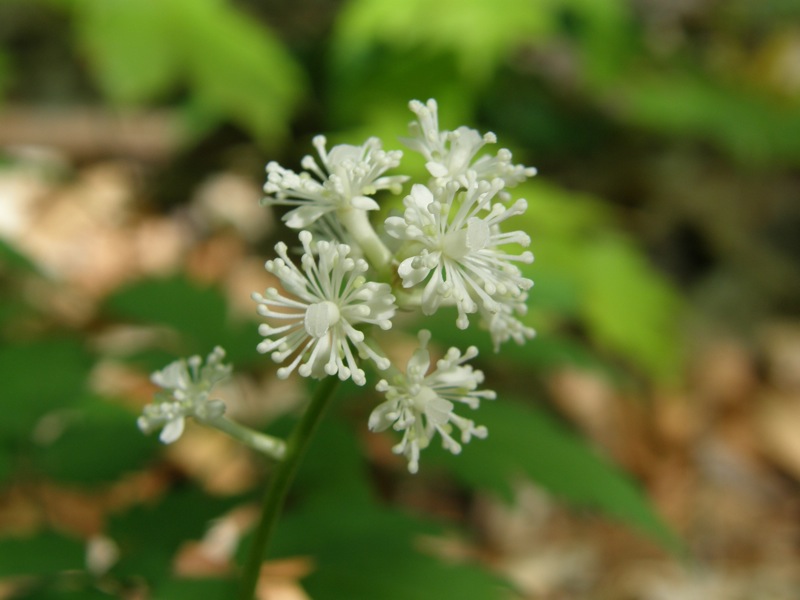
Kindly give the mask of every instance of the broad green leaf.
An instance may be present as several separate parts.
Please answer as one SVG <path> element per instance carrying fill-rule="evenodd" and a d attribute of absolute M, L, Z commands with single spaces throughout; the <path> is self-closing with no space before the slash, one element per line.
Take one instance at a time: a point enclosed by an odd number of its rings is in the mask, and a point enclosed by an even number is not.
<path fill-rule="evenodd" d="M 228 2 L 212 0 L 74 0 L 68 3 L 73 9 L 78 43 L 85 53 L 101 88 L 112 100 L 126 104 L 139 105 L 157 100 L 184 85 L 189 85 L 188 105 L 211 120 L 218 118 L 232 121 L 263 141 L 286 133 L 289 119 L 305 87 L 302 72 L 293 58 L 277 38 L 266 26 L 248 18 Z"/>
<path fill-rule="evenodd" d="M 84 569 L 85 547 L 83 542 L 75 539 L 62 536 L 52 532 L 44 532 L 31 537 L 17 538 L 6 537 L 0 540 L 0 576 L 39 575 L 51 575 L 60 571 Z"/>
<path fill-rule="evenodd" d="M 286 556 L 311 555 L 315 570 L 301 582 L 312 597 L 321 600 L 345 600 L 353 598 L 379 598 L 387 600 L 437 600 L 443 598 L 459 598 L 465 600 L 486 600 L 508 598 L 509 585 L 476 564 L 448 564 L 433 556 L 423 554 L 417 547 L 418 536 L 439 533 L 438 528 L 410 517 L 376 507 L 362 507 L 356 512 L 341 504 L 314 505 L 314 510 L 293 514 L 280 524 L 273 555 Z"/>
<path fill-rule="evenodd" d="M 228 318 L 228 308 L 224 297 L 218 288 L 203 286 L 180 275 L 171 278 L 142 280 L 115 292 L 107 301 L 106 308 L 112 314 L 141 323 L 166 325 L 181 333 L 188 346 L 181 351 L 187 355 L 195 353 L 205 355 L 216 345 L 222 346 L 227 352 L 227 361 L 239 366 L 257 361 L 262 358 L 255 349 L 260 340 L 255 323 L 232 322 Z"/>
<path fill-rule="evenodd" d="M 462 76 L 475 81 L 485 80 L 497 63 L 523 40 L 537 39 L 552 32 L 554 25 L 554 15 L 551 9 L 552 1 L 533 3 L 523 0 L 506 0 L 501 11 L 493 0 L 462 2 L 455 0 L 409 0 L 405 2 L 387 2 L 380 0 L 351 0 L 339 14 L 334 43 L 335 58 L 339 64 L 357 63 L 376 46 L 387 45 L 406 50 L 421 47 L 437 52 L 453 53 L 456 57 Z"/>
<path fill-rule="evenodd" d="M 0 51 L 0 100 L 2 100 L 6 90 L 11 81 L 12 76 L 10 62 L 7 53 L 1 50 Z"/>
<path fill-rule="evenodd" d="M 446 464 L 458 477 L 471 486 L 492 490 L 509 500 L 512 496 L 511 484 L 516 476 L 524 475 L 563 499 L 576 505 L 596 508 L 638 529 L 674 552 L 680 549 L 679 541 L 654 510 L 643 491 L 624 472 L 591 448 L 586 443 L 542 410 L 501 398 L 493 402 L 485 402 L 469 417 L 489 428 L 489 437 L 485 440 L 473 440 L 458 457 L 432 447 L 427 450 L 427 463 L 438 462 Z"/>
<path fill-rule="evenodd" d="M 171 278 L 161 279 L 149 279 L 136 282 L 115 292 L 107 301 L 107 308 L 116 315 L 144 323 L 168 325 L 189 338 L 205 344 L 214 343 L 225 327 L 226 311 L 225 299 L 217 288 L 199 285 L 182 276 L 176 276 Z"/>
<path fill-rule="evenodd" d="M 650 128 L 671 137 L 709 140 L 744 164 L 767 164 L 771 162 L 784 162 L 790 165 L 800 165 L 800 108 L 797 103 L 785 103 L 751 91 L 716 82 L 701 74 L 674 73 L 660 76 L 651 75 L 619 83 L 609 92 L 623 100 L 627 110 L 621 116 L 632 123 Z"/>
<path fill-rule="evenodd" d="M 49 412 L 71 408 L 83 397 L 84 385 L 91 366 L 91 358 L 81 343 L 75 340 L 63 338 L 52 338 L 45 341 L 30 342 L 0 347 L 0 379 L 3 383 L 4 416 L 0 421 L 0 436 L 28 439 L 37 421 Z"/>
<path fill-rule="evenodd" d="M 169 0 L 79 0 L 74 3 L 76 14 L 75 30 L 79 44 L 84 50 L 100 86 L 111 99 L 120 102 L 137 104 L 151 100 L 164 93 L 174 86 L 179 75 L 181 58 L 174 42 L 174 31 L 169 12 L 164 10 L 164 4 L 168 4 Z"/>
<path fill-rule="evenodd" d="M 12 472 L 12 461 L 10 455 L 6 448 L 0 445 L 0 488 L 10 479 Z"/>
<path fill-rule="evenodd" d="M 584 260 L 584 312 L 587 322 L 591 324 L 593 336 L 602 345 L 621 353 L 632 362 L 664 381 L 675 379 L 680 367 L 678 318 L 680 305 L 676 294 L 646 262 L 629 241 L 612 234 L 595 240 Z"/>
<path fill-rule="evenodd" d="M 499 579 L 473 564 L 447 565 L 433 557 L 422 554 L 414 545 L 418 536 L 441 533 L 441 528 L 431 523 L 388 511 L 378 506 L 367 488 L 368 482 L 363 455 L 352 432 L 336 419 L 326 419 L 314 440 L 300 471 L 297 484 L 292 491 L 294 501 L 279 525 L 269 556 L 312 556 L 315 570 L 302 582 L 312 597 L 321 599 L 380 598 L 389 600 L 410 598 L 433 599 L 448 597 L 480 600 L 503 597 L 504 584 Z M 352 391 L 343 390 L 343 407 L 354 400 Z"/>
<path fill-rule="evenodd" d="M 17 270 L 35 274 L 41 273 L 38 267 L 26 255 L 22 253 L 10 243 L 0 238 L 0 271 L 4 265 Z"/>
<path fill-rule="evenodd" d="M 160 582 L 153 586 L 153 597 L 174 600 L 222 600 L 236 598 L 239 590 L 239 581 L 204 577 L 199 579 L 173 578 Z"/>
<path fill-rule="evenodd" d="M 213 519 L 221 516 L 236 503 L 236 499 L 212 497 L 199 490 L 188 487 L 183 487 L 168 493 L 157 505 L 137 506 L 126 513 L 113 516 L 109 525 L 108 534 L 120 547 L 120 559 L 113 569 L 114 574 L 120 576 L 140 576 L 152 581 L 164 580 L 171 572 L 175 551 L 186 541 L 200 539 Z"/>
<path fill-rule="evenodd" d="M 168 9 L 171 13 L 173 30 L 171 41 L 181 48 L 195 96 L 195 102 L 230 119 L 260 139 L 265 140 L 287 132 L 289 119 L 302 95 L 306 84 L 301 69 L 276 36 L 263 24 L 259 24 L 220 0 L 170 0 Z"/>
<path fill-rule="evenodd" d="M 40 447 L 35 458 L 37 466 L 47 475 L 56 481 L 86 484 L 96 484 L 115 480 L 126 472 L 141 468 L 148 459 L 152 457 L 158 442 L 144 436 L 137 428 L 135 422 L 136 416 L 132 412 L 101 398 L 87 398 L 78 406 L 63 415 L 52 415 L 61 419 L 59 426 L 63 429 L 52 442 Z"/>
<path fill-rule="evenodd" d="M 532 236 L 531 247 L 536 257 L 535 263 L 523 269 L 536 284 L 530 293 L 530 305 L 551 312 L 555 317 L 577 319 L 585 325 L 591 338 L 601 347 L 615 353 L 652 376 L 665 380 L 672 380 L 678 371 L 680 341 L 676 335 L 681 303 L 676 291 L 649 265 L 641 252 L 632 242 L 615 230 L 613 222 L 600 202 L 590 197 L 567 192 L 541 182 L 529 182 L 520 187 L 517 194 L 529 199 L 528 212 L 517 220 L 517 224 Z M 544 303 L 538 304 L 538 294 L 543 294 Z M 557 305 L 560 293 L 564 306 Z"/>

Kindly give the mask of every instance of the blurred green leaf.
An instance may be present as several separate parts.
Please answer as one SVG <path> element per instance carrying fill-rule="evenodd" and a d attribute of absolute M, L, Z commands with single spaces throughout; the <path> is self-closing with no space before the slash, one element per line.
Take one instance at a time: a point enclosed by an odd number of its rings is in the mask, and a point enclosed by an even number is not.
<path fill-rule="evenodd" d="M 210 496 L 197 489 L 185 487 L 173 490 L 155 505 L 137 506 L 126 513 L 113 516 L 109 523 L 108 534 L 120 547 L 120 560 L 113 568 L 113 573 L 118 576 L 139 576 L 155 582 L 167 579 L 171 572 L 175 552 L 185 541 L 201 539 L 211 520 L 222 515 L 238 501 L 233 498 L 221 498 Z"/>
<path fill-rule="evenodd" d="M 11 68 L 9 59 L 7 53 L 0 49 L 0 102 L 3 98 L 6 90 L 11 80 Z"/>
<path fill-rule="evenodd" d="M 168 325 L 189 338 L 204 343 L 214 343 L 220 332 L 225 329 L 226 309 L 225 299 L 218 289 L 198 284 L 182 276 L 176 276 L 171 278 L 141 280 L 118 290 L 108 298 L 106 306 L 112 313 L 122 317 L 145 323 Z"/>
<path fill-rule="evenodd" d="M 71 408 L 82 398 L 85 382 L 91 366 L 91 358 L 82 344 L 76 340 L 63 338 L 51 338 L 47 340 L 0 347 L 0 380 L 4 385 L 3 396 L 6 408 L 3 418 L 0 422 L 0 436 L 27 439 L 30 435 L 34 426 L 42 416 L 53 410 Z"/>
<path fill-rule="evenodd" d="M 60 571 L 67 570 L 84 569 L 85 547 L 83 542 L 72 538 L 68 538 L 52 532 L 45 532 L 31 537 L 21 538 L 8 538 L 0 539 L 0 576 L 39 575 L 51 575 Z"/>
<path fill-rule="evenodd" d="M 227 580 L 205 577 L 200 579 L 181 579 L 173 578 L 156 584 L 153 590 L 154 598 L 162 598 L 172 600 L 225 600 L 237 597 L 239 585 L 236 580 Z"/>
<path fill-rule="evenodd" d="M 494 491 L 507 499 L 511 499 L 513 478 L 524 475 L 564 499 L 577 505 L 594 507 L 640 530 L 672 551 L 680 551 L 680 543 L 675 535 L 654 511 L 645 494 L 624 472 L 590 448 L 585 441 L 569 431 L 543 410 L 504 399 L 493 402 L 483 402 L 478 412 L 469 416 L 489 429 L 489 437 L 486 441 L 476 440 L 464 449 L 462 455 L 455 457 L 439 449 L 429 448 L 429 463 L 435 461 L 443 463 L 468 485 Z"/>
<path fill-rule="evenodd" d="M 466 3 L 455 0 L 408 0 L 404 2 L 387 2 L 380 0 L 351 0 L 340 13 L 334 42 L 335 60 L 340 64 L 357 63 L 374 48 L 385 44 L 406 50 L 416 47 L 428 48 L 436 52 L 451 52 L 455 54 L 462 76 L 473 81 L 485 80 L 499 61 L 523 40 L 530 41 L 551 32 L 554 25 L 549 3 L 532 3 L 525 0 L 506 0 L 501 11 L 493 0 L 478 0 Z"/>
<path fill-rule="evenodd" d="M 508 597 L 509 585 L 475 564 L 447 564 L 435 557 L 423 554 L 415 546 L 418 536 L 440 532 L 438 528 L 404 515 L 374 507 L 362 507 L 356 512 L 341 504 L 314 505 L 314 510 L 293 514 L 281 522 L 273 554 L 282 556 L 313 555 L 315 569 L 302 583 L 312 597 L 321 600 L 361 598 L 379 598 L 389 600 L 435 600 L 452 597 L 467 600 L 485 600 Z"/>
<path fill-rule="evenodd" d="M 181 352 L 207 354 L 216 344 L 221 346 L 227 351 L 227 360 L 239 366 L 252 363 L 262 357 L 255 349 L 260 340 L 256 324 L 231 322 L 228 317 L 228 310 L 225 298 L 218 288 L 201 285 L 182 276 L 176 276 L 171 278 L 142 280 L 115 292 L 107 300 L 106 309 L 116 316 L 142 323 L 167 325 L 180 333 L 189 346 Z"/>
<path fill-rule="evenodd" d="M 281 521 L 269 551 L 270 557 L 312 555 L 315 569 L 302 583 L 313 598 L 327 599 L 374 598 L 388 599 L 435 599 L 449 597 L 480 600 L 505 597 L 506 583 L 474 564 L 449 565 L 434 557 L 423 554 L 415 547 L 418 536 L 440 534 L 442 529 L 438 525 L 386 510 L 376 504 L 369 490 L 363 454 L 353 433 L 336 419 L 328 419 L 318 433 L 300 470 L 297 482 L 292 491 L 293 507 Z M 342 389 L 342 400 L 347 403 L 353 400 L 353 390 Z"/>
<path fill-rule="evenodd" d="M 10 479 L 12 472 L 12 465 L 10 455 L 2 445 L 0 445 L 0 486 L 2 486 Z"/>
<path fill-rule="evenodd" d="M 0 264 L 5 265 L 13 269 L 23 271 L 34 274 L 40 274 L 40 270 L 26 255 L 22 253 L 10 243 L 0 238 Z"/>
<path fill-rule="evenodd" d="M 180 84 L 189 84 L 189 104 L 204 107 L 205 114 L 231 120 L 261 140 L 267 140 L 286 132 L 289 118 L 305 87 L 302 72 L 288 52 L 269 29 L 242 14 L 228 2 L 216 0 L 73 0 L 71 4 L 76 18 L 76 33 L 103 91 L 114 101 L 135 105 L 156 100 L 177 89 Z"/>
<path fill-rule="evenodd" d="M 676 336 L 681 307 L 679 296 L 647 261 L 631 241 L 615 231 L 613 221 L 598 200 L 565 191 L 541 182 L 521 185 L 517 193 L 529 199 L 529 210 L 517 221 L 531 236 L 536 262 L 523 270 L 536 284 L 530 294 L 530 305 L 549 311 L 557 318 L 569 317 L 585 324 L 591 337 L 600 347 L 613 351 L 652 376 L 669 381 L 678 374 L 680 363 L 680 341 Z"/>
<path fill-rule="evenodd" d="M 623 354 L 629 360 L 663 381 L 673 380 L 680 368 L 678 315 L 680 305 L 676 294 L 635 249 L 631 243 L 617 235 L 609 235 L 596 239 L 584 259 L 584 312 L 587 322 L 591 324 L 593 336 L 602 345 Z"/>
<path fill-rule="evenodd" d="M 75 26 L 79 41 L 87 56 L 102 89 L 113 100 L 125 103 L 140 103 L 154 99 L 173 88 L 180 72 L 182 58 L 175 43 L 175 34 L 170 11 L 164 9 L 170 4 L 169 0 L 118 0 L 111 2 L 100 0 L 81 0 L 74 3 L 78 11 Z"/>
<path fill-rule="evenodd" d="M 262 140 L 285 133 L 288 129 L 289 119 L 302 95 L 305 85 L 303 72 L 275 35 L 262 24 L 258 24 L 220 0 L 170 0 L 174 26 L 178 36 L 170 38 L 182 48 L 196 95 L 195 101 L 213 111 L 228 117 Z"/>
<path fill-rule="evenodd" d="M 800 164 L 800 106 L 795 102 L 787 102 L 725 84 L 720 84 L 706 75 L 677 72 L 663 75 L 650 75 L 616 83 L 610 92 L 625 109 L 619 115 L 637 125 L 647 127 L 673 138 L 686 138 L 711 141 L 742 163 L 761 165 L 780 162 L 793 166 Z"/>
<path fill-rule="evenodd" d="M 145 437 L 136 427 L 136 416 L 132 412 L 101 398 L 88 398 L 68 413 L 58 416 L 62 421 L 55 426 L 63 429 L 53 442 L 39 448 L 35 462 L 43 472 L 56 481 L 86 484 L 96 484 L 115 480 L 126 472 L 141 468 L 148 459 L 152 457 L 158 445 L 153 439 Z"/>

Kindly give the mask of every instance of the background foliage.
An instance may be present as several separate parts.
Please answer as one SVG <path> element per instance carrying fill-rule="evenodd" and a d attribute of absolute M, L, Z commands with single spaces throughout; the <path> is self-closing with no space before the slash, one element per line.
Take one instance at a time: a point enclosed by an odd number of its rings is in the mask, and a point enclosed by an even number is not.
<path fill-rule="evenodd" d="M 480 410 L 492 436 L 455 458 L 434 451 L 415 481 L 364 441 L 365 417 L 376 398 L 370 390 L 347 389 L 339 410 L 315 443 L 270 558 L 311 555 L 315 566 L 302 582 L 313 598 L 507 597 L 513 585 L 472 559 L 451 564 L 419 549 L 420 536 L 470 535 L 466 519 L 442 519 L 386 499 L 405 486 L 418 490 L 442 480 L 468 498 L 487 492 L 514 503 L 514 482 L 531 479 L 568 504 L 602 512 L 629 525 L 673 552 L 682 544 L 649 503 L 641 487 L 572 428 L 548 400 L 547 375 L 573 365 L 601 373 L 622 390 L 673 389 L 684 376 L 684 327 L 698 319 L 748 332 L 761 316 L 795 311 L 800 295 L 797 236 L 800 208 L 786 193 L 800 164 L 800 76 L 797 67 L 798 29 L 787 24 L 800 8 L 792 2 L 685 3 L 596 0 L 497 1 L 304 0 L 290 4 L 218 0 L 2 0 L 0 9 L 0 107 L 60 110 L 88 107 L 128 118 L 153 113 L 166 114 L 178 132 L 168 158 L 140 159 L 151 180 L 145 211 L 179 213 L 207 172 L 228 168 L 258 178 L 267 159 L 295 166 L 314 133 L 325 132 L 335 143 L 379 135 L 394 149 L 409 120 L 408 99 L 437 97 L 444 128 L 467 123 L 495 132 L 519 162 L 538 166 L 541 176 L 514 191 L 531 205 L 523 220 L 537 259 L 527 273 L 536 282 L 527 319 L 540 335 L 529 344 L 494 355 L 483 334 L 453 330 L 450 317 L 428 324 L 441 344 L 479 345 L 481 365 L 500 399 Z M 157 334 L 110 357 L 143 376 L 176 357 L 223 345 L 239 369 L 254 377 L 271 377 L 274 367 L 255 353 L 255 320 L 237 317 L 225 290 L 183 270 L 131 279 L 98 295 L 90 317 L 77 324 L 64 320 L 33 296 L 68 293 L 8 231 L 0 229 L 0 372 L 5 410 L 0 426 L 0 480 L 9 490 L 37 496 L 43 483 L 95 493 L 141 472 L 170 470 L 157 444 L 132 427 L 145 383 L 124 399 L 98 391 L 90 376 L 110 359 L 100 335 L 118 325 L 157 329 Z M 214 494 L 183 473 L 168 473 L 168 484 L 152 499 L 110 511 L 102 533 L 119 545 L 120 559 L 105 573 L 86 571 L 82 535 L 46 521 L 30 532 L 0 540 L 0 576 L 26 575 L 16 597 L 108 597 L 139 589 L 162 598 L 229 598 L 232 573 L 202 584 L 176 575 L 170 565 L 184 542 L 201 538 L 210 521 L 257 498 L 270 469 L 259 463 L 261 475 L 237 494 Z M 247 242 L 251 255 L 264 256 L 274 239 Z M 262 421 L 265 429 L 285 430 L 289 417 Z M 9 151 L 3 162 L 10 169 L 18 159 Z"/>

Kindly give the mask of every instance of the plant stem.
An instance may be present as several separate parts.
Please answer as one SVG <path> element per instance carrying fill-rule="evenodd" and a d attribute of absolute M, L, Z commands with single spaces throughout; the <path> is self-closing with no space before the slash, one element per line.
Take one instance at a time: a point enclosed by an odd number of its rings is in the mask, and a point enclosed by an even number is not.
<path fill-rule="evenodd" d="M 289 488 L 294 478 L 301 460 L 322 417 L 333 396 L 339 380 L 335 377 L 330 376 L 323 379 L 318 386 L 308 406 L 293 430 L 287 442 L 285 455 L 283 461 L 277 464 L 269 487 L 263 502 L 261 519 L 255 532 L 243 573 L 240 600 L 253 600 L 265 551 L 281 512 Z"/>
<path fill-rule="evenodd" d="M 221 416 L 214 419 L 205 420 L 197 419 L 203 423 L 220 430 L 253 449 L 262 453 L 276 460 L 280 460 L 284 457 L 286 449 L 286 445 L 283 440 L 264 434 L 247 427 L 241 425 L 225 417 Z"/>

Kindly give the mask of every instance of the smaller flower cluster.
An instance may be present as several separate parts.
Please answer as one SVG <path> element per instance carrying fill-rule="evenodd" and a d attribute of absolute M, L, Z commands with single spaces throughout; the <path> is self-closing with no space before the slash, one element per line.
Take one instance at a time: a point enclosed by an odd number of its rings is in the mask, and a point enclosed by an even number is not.
<path fill-rule="evenodd" d="M 209 395 L 216 384 L 230 376 L 232 366 L 222 364 L 225 354 L 223 348 L 215 347 L 203 364 L 201 357 L 196 355 L 189 358 L 176 360 L 163 369 L 152 374 L 151 381 L 162 389 L 155 396 L 155 402 L 144 407 L 142 416 L 138 417 L 137 424 L 142 432 L 149 434 L 161 428 L 159 439 L 164 443 L 173 443 L 183 434 L 186 417 L 192 417 L 200 421 L 212 421 L 222 416 L 225 411 L 225 405 L 220 399 L 209 399 Z"/>
<path fill-rule="evenodd" d="M 461 445 L 453 436 L 453 426 L 459 430 L 461 443 L 468 443 L 472 437 L 486 438 L 488 433 L 484 426 L 476 426 L 473 421 L 455 414 L 454 410 L 458 403 L 477 410 L 481 399 L 496 399 L 494 391 L 476 389 L 485 380 L 482 372 L 463 363 L 478 355 L 476 347 L 469 347 L 463 355 L 457 348 L 450 348 L 444 357 L 436 363 L 436 369 L 428 374 L 431 360 L 427 346 L 431 336 L 430 331 L 422 330 L 419 335 L 420 346 L 408 361 L 405 374 L 398 373 L 389 381 L 381 379 L 375 389 L 385 393 L 386 401 L 374 409 L 369 419 L 369 428 L 373 431 L 382 431 L 390 427 L 404 433 L 401 442 L 394 447 L 393 452 L 406 456 L 409 472 L 418 472 L 420 451 L 428 446 L 437 431 L 442 439 L 442 446 L 454 454 L 460 453 Z"/>
<path fill-rule="evenodd" d="M 403 154 L 399 151 L 384 151 L 378 138 L 370 138 L 361 146 L 343 144 L 326 151 L 326 137 L 319 135 L 312 140 L 319 156 L 319 163 L 312 155 L 306 155 L 300 162 L 305 171 L 298 174 L 272 161 L 266 166 L 267 180 L 263 190 L 269 195 L 263 199 L 263 204 L 269 206 L 283 205 L 297 207 L 283 215 L 283 219 L 290 228 L 305 229 L 322 217 L 332 217 L 336 211 L 344 209 L 376 210 L 380 207 L 371 196 L 382 190 L 388 190 L 398 194 L 407 176 L 384 176 L 385 171 L 398 166 Z"/>

